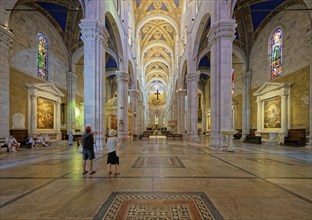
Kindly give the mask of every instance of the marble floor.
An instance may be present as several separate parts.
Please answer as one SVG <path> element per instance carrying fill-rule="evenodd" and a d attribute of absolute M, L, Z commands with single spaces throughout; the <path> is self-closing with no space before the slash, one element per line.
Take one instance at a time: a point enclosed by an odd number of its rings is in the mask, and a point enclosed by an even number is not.
<path fill-rule="evenodd" d="M 277 146 L 245 144 L 240 141 L 235 141 L 235 153 L 209 149 L 207 137 L 201 137 L 198 142 L 167 140 L 163 138 L 155 138 L 148 140 L 129 141 L 123 144 L 120 160 L 120 176 L 108 175 L 106 164 L 106 151 L 96 151 L 96 158 L 94 162 L 94 168 L 97 172 L 93 175 L 82 175 L 81 162 L 81 154 L 76 146 L 69 147 L 65 142 L 59 143 L 52 147 L 36 149 L 37 150 L 25 149 L 15 153 L 7 153 L 2 149 L 0 155 L 0 220 L 15 219 L 38 219 L 42 220 L 59 219 L 163 219 L 161 218 L 141 218 L 137 216 L 127 217 L 108 217 L 104 211 L 106 205 L 116 194 L 129 193 L 133 195 L 139 195 L 143 193 L 159 195 L 188 195 L 192 194 L 204 196 L 216 210 L 219 215 L 212 215 L 212 219 L 223 219 L 232 220 L 236 219 L 261 220 L 265 219 L 272 220 L 312 220 L 312 148 L 300 148 Z M 182 219 L 196 219 L 195 218 L 180 218 Z"/>

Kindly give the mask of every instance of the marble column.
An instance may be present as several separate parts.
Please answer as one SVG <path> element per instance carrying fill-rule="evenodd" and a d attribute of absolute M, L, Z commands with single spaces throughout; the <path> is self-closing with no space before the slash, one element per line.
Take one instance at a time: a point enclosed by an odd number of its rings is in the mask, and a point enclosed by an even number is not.
<path fill-rule="evenodd" d="M 138 99 L 140 100 L 137 100 L 137 107 L 136 122 L 137 128 L 136 133 L 141 134 L 142 132 L 142 102 L 143 104 L 142 100 Z"/>
<path fill-rule="evenodd" d="M 84 123 L 84 104 L 82 101 L 80 104 L 80 116 L 81 122 L 80 129 L 82 133 L 84 130 L 84 126 L 85 128 Z"/>
<path fill-rule="evenodd" d="M 1 46 L 0 53 L 0 138 L 4 138 L 9 136 L 10 122 L 10 105 L 9 107 L 10 100 L 10 91 L 9 93 L 10 85 L 10 71 L 9 56 L 10 48 L 12 47 L 14 34 L 13 36 L 13 34 L 10 30 L 2 26 L 0 26 L 0 48 Z"/>
<path fill-rule="evenodd" d="M 73 144 L 73 126 L 75 123 L 75 118 L 76 98 L 77 79 L 77 78 L 76 74 L 70 71 L 68 72 L 67 73 L 67 82 L 68 94 L 68 98 L 67 121 L 67 128 L 68 140 L 68 144 L 71 145 Z"/>
<path fill-rule="evenodd" d="M 286 135 L 288 131 L 287 128 L 288 121 L 287 118 L 287 95 L 285 94 L 284 93 L 281 97 L 281 128 L 282 132 Z"/>
<path fill-rule="evenodd" d="M 105 88 L 105 50 L 108 46 L 107 41 L 109 35 L 105 28 L 105 24 L 93 19 L 82 19 L 80 25 L 82 37 L 81 38 L 84 43 L 84 113 L 84 125 L 91 125 L 92 129 L 95 133 L 96 148 L 101 149 L 105 144 L 105 103 L 106 99 Z"/>
<path fill-rule="evenodd" d="M 242 138 L 245 138 L 246 135 L 250 133 L 250 98 L 251 80 L 251 71 L 247 71 L 244 76 L 243 79 L 243 84 L 242 103 Z"/>
<path fill-rule="evenodd" d="M 206 121 L 206 111 L 205 113 L 206 109 L 206 99 L 204 98 L 202 98 L 202 134 L 207 130 L 206 126 L 207 122 Z"/>
<path fill-rule="evenodd" d="M 141 133 L 142 133 L 146 130 L 147 126 L 146 111 L 145 113 L 146 108 L 145 105 L 142 105 L 141 121 Z"/>
<path fill-rule="evenodd" d="M 186 75 L 187 87 L 187 97 L 188 102 L 187 106 L 188 110 L 187 127 L 187 134 L 186 138 L 190 140 L 198 140 L 198 87 L 199 73 L 195 72 L 193 73 L 189 73 Z"/>
<path fill-rule="evenodd" d="M 231 19 L 220 20 L 214 23 L 208 35 L 209 46 L 211 49 L 211 124 L 210 141 L 209 145 L 213 148 L 222 150 L 227 147 L 225 134 L 232 131 L 232 93 L 231 89 L 232 80 L 231 76 L 232 68 L 232 46 L 235 35 L 235 29 L 236 27 L 235 20 Z"/>
<path fill-rule="evenodd" d="M 130 97 L 132 113 L 132 117 L 131 130 L 132 134 L 137 134 L 137 125 L 138 109 L 137 104 L 139 92 L 136 90 L 131 90 L 130 93 Z"/>
<path fill-rule="evenodd" d="M 237 102 L 233 101 L 232 106 L 232 116 L 233 114 L 232 119 L 232 130 L 236 131 L 234 130 L 236 130 L 237 118 Z"/>
<path fill-rule="evenodd" d="M 117 107 L 118 127 L 118 138 L 124 139 L 128 138 L 128 86 L 129 76 L 127 72 L 125 71 L 118 71 L 117 74 L 118 93 L 117 96 Z"/>
<path fill-rule="evenodd" d="M 37 103 L 37 98 L 39 97 L 33 94 L 31 95 L 30 96 L 30 107 L 29 111 L 30 111 L 29 125 L 29 133 L 30 135 L 34 135 L 37 134 Z"/>
<path fill-rule="evenodd" d="M 55 131 L 57 134 L 57 140 L 61 140 L 61 133 L 60 129 L 61 125 L 61 100 L 59 97 L 58 99 L 55 103 L 56 112 L 55 119 L 56 117 L 55 124 Z"/>
<path fill-rule="evenodd" d="M 184 125 L 185 119 L 185 100 L 186 90 L 184 89 L 180 89 L 177 91 L 178 95 L 178 128 L 178 134 L 185 134 L 185 123 Z"/>
<path fill-rule="evenodd" d="M 312 147 L 312 30 L 311 30 L 306 34 L 310 47 L 310 109 L 309 113 L 310 117 L 309 134 L 308 139 L 308 144 L 306 144 L 310 147 Z"/>
<path fill-rule="evenodd" d="M 172 120 L 177 121 L 178 113 L 178 100 L 176 99 L 174 100 L 173 101 L 173 112 L 171 121 Z M 172 130 L 173 133 L 177 133 L 177 127 L 174 127 Z"/>
<path fill-rule="evenodd" d="M 262 130 L 262 101 L 258 96 L 257 98 L 257 132 L 263 131 Z"/>

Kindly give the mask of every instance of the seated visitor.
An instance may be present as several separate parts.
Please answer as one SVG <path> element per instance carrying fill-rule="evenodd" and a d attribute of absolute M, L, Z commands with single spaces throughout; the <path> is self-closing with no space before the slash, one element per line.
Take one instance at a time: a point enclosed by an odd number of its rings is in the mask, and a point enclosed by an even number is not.
<path fill-rule="evenodd" d="M 6 139 L 5 143 L 9 146 L 8 147 L 9 152 L 14 152 L 19 150 L 20 144 L 20 142 L 19 144 L 15 138 L 14 138 L 12 134 L 10 134 L 10 136 L 6 138 Z"/>
<path fill-rule="evenodd" d="M 45 138 L 39 135 L 37 135 L 34 139 L 36 143 L 40 143 L 44 146 L 47 147 L 48 144 L 44 141 L 45 139 Z"/>
<path fill-rule="evenodd" d="M 35 138 L 34 138 L 30 136 L 28 140 L 28 144 L 31 144 L 31 148 L 33 149 L 37 148 Z"/>

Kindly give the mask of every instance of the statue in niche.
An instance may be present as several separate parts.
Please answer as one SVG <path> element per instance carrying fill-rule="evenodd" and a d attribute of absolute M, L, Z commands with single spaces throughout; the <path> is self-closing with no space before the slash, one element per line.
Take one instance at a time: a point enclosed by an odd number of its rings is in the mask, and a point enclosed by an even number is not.
<path fill-rule="evenodd" d="M 13 120 L 13 124 L 12 128 L 15 129 L 25 129 L 25 116 L 21 113 L 15 113 L 14 115 L 13 113 L 12 120 Z"/>

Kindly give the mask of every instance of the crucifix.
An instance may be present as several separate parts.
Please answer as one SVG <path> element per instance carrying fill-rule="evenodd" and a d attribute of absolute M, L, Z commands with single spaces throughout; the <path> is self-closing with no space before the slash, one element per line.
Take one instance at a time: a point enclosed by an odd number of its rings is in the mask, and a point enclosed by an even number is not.
<path fill-rule="evenodd" d="M 159 100 L 159 95 L 161 94 L 158 89 L 157 92 L 154 94 L 157 96 L 157 100 Z"/>

